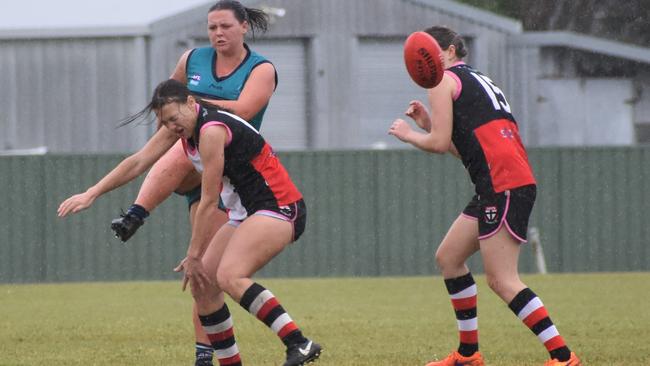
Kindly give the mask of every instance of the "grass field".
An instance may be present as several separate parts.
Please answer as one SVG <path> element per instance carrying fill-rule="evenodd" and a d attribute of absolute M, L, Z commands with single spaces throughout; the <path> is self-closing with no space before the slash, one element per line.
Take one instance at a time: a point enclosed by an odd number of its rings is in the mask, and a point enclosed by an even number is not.
<path fill-rule="evenodd" d="M 0 365 L 193 365 L 193 339 L 190 321 L 190 294 L 181 292 L 178 282 L 128 282 L 32 285 L 0 285 Z M 456 346 L 457 334 L 451 306 L 440 277 L 374 278 L 259 280 L 273 291 L 307 335 L 322 343 L 325 350 L 317 366 L 357 366 L 404 365 L 423 366 L 427 360 L 444 355 Z M 578 352 L 586 365 L 650 365 L 650 317 L 649 313 L 650 273 L 536 275 L 524 276 L 524 281 L 542 298 L 558 328 L 571 347 Z M 511 366 L 542 365 L 548 355 L 534 336 L 487 287 L 483 277 L 477 276 L 479 291 L 479 320 L 480 344 L 488 365 Z M 284 352 L 279 340 L 263 325 L 234 304 L 229 303 L 236 325 L 236 334 L 245 365 L 282 365 Z"/>

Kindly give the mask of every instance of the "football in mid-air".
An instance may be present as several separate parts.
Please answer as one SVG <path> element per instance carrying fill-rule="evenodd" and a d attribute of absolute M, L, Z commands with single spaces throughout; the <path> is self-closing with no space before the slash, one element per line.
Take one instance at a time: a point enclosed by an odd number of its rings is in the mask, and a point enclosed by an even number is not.
<path fill-rule="evenodd" d="M 442 79 L 444 71 L 442 59 L 442 51 L 437 41 L 428 33 L 421 31 L 417 31 L 408 36 L 404 44 L 404 59 L 407 71 L 415 83 L 424 88 L 430 89 L 438 85 Z"/>

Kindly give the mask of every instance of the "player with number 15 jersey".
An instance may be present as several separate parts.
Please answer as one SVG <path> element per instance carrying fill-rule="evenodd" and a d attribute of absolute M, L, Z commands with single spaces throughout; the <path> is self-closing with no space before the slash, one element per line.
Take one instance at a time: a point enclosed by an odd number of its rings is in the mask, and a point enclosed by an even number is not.
<path fill-rule="evenodd" d="M 536 183 L 529 164 L 526 152 L 520 138 L 517 124 L 511 112 L 510 106 L 501 90 L 486 76 L 461 61 L 444 71 L 457 82 L 456 94 L 453 99 L 453 121 L 452 140 L 475 186 L 477 194 L 492 194 Z"/>
<path fill-rule="evenodd" d="M 478 289 L 467 263 L 468 258 L 477 252 L 481 254 L 486 281 L 491 289 L 506 303 L 513 312 L 537 337 L 550 354 L 545 366 L 580 366 L 580 360 L 569 348 L 548 314 L 547 309 L 537 295 L 521 281 L 518 271 L 520 244 L 526 242 L 528 223 L 536 197 L 536 183 L 510 107 L 503 93 L 490 78 L 465 64 L 462 59 L 468 54 L 462 37 L 448 27 L 434 26 L 423 30 L 432 36 L 440 46 L 440 58 L 446 71 L 439 84 L 427 90 L 431 114 L 421 101 L 411 101 L 405 113 L 425 132 L 414 131 L 403 119 L 395 119 L 388 132 L 401 140 L 425 151 L 443 154 L 449 152 L 461 159 L 475 186 L 476 194 L 452 224 L 436 251 L 435 257 L 451 299 L 458 326 L 459 347 L 445 358 L 429 362 L 426 366 L 484 366 L 485 362 L 479 350 L 479 342 L 477 302 Z"/>

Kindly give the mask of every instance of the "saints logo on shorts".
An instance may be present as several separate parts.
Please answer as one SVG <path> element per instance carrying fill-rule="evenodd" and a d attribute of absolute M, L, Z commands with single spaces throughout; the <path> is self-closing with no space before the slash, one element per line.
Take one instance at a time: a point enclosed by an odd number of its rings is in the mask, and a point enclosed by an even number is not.
<path fill-rule="evenodd" d="M 498 211 L 496 206 L 486 206 L 484 210 L 484 219 L 487 224 L 493 224 L 497 223 L 498 215 Z"/>
<path fill-rule="evenodd" d="M 290 219 L 294 219 L 293 218 L 295 214 L 294 207 L 290 206 L 280 206 L 279 209 L 281 213 L 285 216 Z"/>

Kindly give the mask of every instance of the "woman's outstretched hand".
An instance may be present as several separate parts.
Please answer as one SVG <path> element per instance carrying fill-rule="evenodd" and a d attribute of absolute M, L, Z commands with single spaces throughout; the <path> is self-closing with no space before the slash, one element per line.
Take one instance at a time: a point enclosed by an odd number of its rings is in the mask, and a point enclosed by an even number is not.
<path fill-rule="evenodd" d="M 57 213 L 59 217 L 64 217 L 69 214 L 73 214 L 83 210 L 91 206 L 94 201 L 96 197 L 88 191 L 74 195 L 68 198 L 62 202 L 58 208 Z"/>

